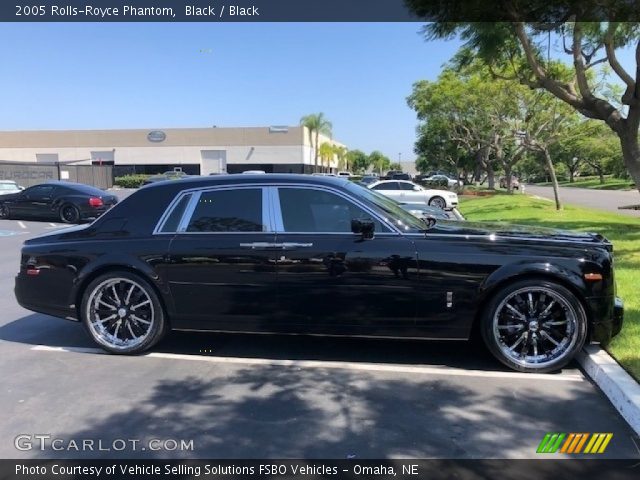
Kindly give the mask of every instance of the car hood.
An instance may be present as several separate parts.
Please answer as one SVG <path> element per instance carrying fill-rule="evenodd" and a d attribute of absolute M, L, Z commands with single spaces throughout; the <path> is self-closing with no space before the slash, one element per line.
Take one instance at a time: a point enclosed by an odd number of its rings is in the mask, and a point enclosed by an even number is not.
<path fill-rule="evenodd" d="M 485 237 L 490 240 L 505 239 L 516 241 L 560 242 L 570 244 L 587 244 L 604 246 L 611 251 L 611 243 L 603 236 L 598 233 L 571 231 L 528 225 L 517 225 L 499 222 L 467 222 L 462 223 L 440 222 L 427 233 L 459 235 L 474 237 Z"/>

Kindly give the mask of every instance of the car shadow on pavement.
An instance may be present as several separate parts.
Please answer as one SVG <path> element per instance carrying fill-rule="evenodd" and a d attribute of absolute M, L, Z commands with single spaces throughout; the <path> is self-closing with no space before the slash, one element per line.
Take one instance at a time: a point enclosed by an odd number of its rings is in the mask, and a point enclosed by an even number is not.
<path fill-rule="evenodd" d="M 464 341 L 442 341 L 336 337 L 295 335 L 186 332 L 175 331 L 169 333 L 161 343 L 152 348 L 151 352 L 187 355 L 246 358 L 262 358 L 278 360 L 310 360 L 409 365 L 416 366 L 439 366 L 482 371 L 511 371 L 492 357 L 480 340 Z M 0 340 L 17 343 L 74 349 L 89 349 L 98 348 L 79 323 L 67 321 L 41 314 L 31 314 L 0 327 Z M 565 371 L 579 368 L 573 362 Z"/>
<path fill-rule="evenodd" d="M 55 434 L 62 439 L 101 439 L 104 446 L 111 446 L 118 439 L 135 439 L 144 447 L 151 439 L 193 442 L 193 450 L 135 450 L 74 452 L 73 457 L 96 458 L 213 458 L 234 459 L 247 458 L 344 459 L 385 458 L 534 458 L 537 445 L 547 432 L 595 431 L 612 432 L 617 442 L 605 453 L 608 458 L 637 458 L 628 428 L 611 407 L 588 382 L 569 382 L 560 389 L 542 387 L 535 382 L 521 382 L 516 385 L 504 381 L 487 385 L 486 379 L 469 379 L 405 375 L 267 366 L 236 367 L 210 370 L 177 378 L 149 378 L 136 369 L 129 370 L 124 379 L 121 371 L 109 372 L 123 360 L 111 357 L 106 364 L 90 366 L 103 381 L 115 386 L 110 395 L 119 398 L 117 411 L 95 415 L 95 406 L 73 405 L 88 420 Z M 39 457 L 63 457 L 65 452 L 30 452 Z M 166 366 L 165 375 L 171 375 L 172 367 Z M 94 407 L 94 412 L 83 411 Z"/>

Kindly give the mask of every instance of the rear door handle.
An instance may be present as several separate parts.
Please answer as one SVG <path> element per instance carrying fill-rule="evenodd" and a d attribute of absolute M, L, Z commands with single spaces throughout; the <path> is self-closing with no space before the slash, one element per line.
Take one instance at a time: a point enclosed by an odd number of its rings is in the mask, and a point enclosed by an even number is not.
<path fill-rule="evenodd" d="M 251 243 L 240 243 L 240 247 L 244 248 L 248 248 L 254 250 L 290 250 L 300 248 L 309 248 L 313 246 L 313 243 L 303 243 L 287 242 L 281 243 L 259 242 L 253 242 Z"/>

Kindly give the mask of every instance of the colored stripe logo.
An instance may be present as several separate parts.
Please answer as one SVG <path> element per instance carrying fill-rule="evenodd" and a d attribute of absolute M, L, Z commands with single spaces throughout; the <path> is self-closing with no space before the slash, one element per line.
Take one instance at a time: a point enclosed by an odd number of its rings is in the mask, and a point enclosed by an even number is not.
<path fill-rule="evenodd" d="M 551 454 L 555 453 L 572 454 L 600 454 L 604 453 L 613 436 L 613 433 L 547 433 L 538 446 L 536 453 Z"/>

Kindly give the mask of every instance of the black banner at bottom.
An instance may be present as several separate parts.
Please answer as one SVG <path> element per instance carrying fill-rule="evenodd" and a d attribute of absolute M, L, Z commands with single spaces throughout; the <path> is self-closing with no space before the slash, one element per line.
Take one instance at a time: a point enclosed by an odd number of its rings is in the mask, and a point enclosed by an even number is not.
<path fill-rule="evenodd" d="M 155 479 L 178 480 L 194 479 L 217 480 L 248 479 L 293 480 L 330 479 L 405 480 L 414 479 L 427 480 L 454 479 L 458 480 L 503 479 L 533 480 L 550 479 L 554 480 L 603 478 L 609 480 L 640 479 L 640 460 L 559 459 L 542 459 L 536 460 L 321 460 L 134 460 L 0 460 L 0 480 L 54 479 L 61 480 L 84 479 L 109 480 L 134 480 Z"/>

